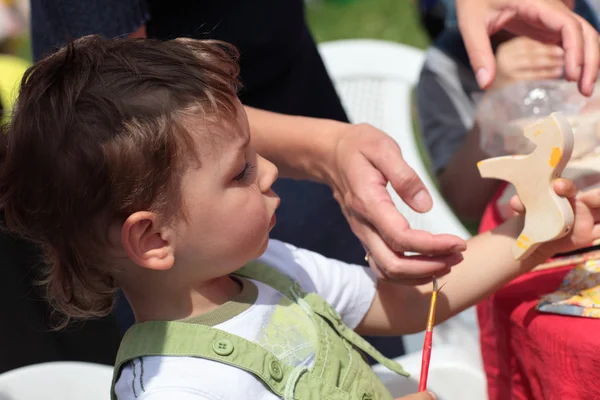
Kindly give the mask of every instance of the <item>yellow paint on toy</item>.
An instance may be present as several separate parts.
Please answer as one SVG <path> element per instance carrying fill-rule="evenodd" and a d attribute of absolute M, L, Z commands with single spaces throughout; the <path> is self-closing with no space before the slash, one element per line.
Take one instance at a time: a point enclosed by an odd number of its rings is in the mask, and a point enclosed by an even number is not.
<path fill-rule="evenodd" d="M 551 151 L 550 159 L 549 160 L 549 164 L 552 168 L 556 167 L 561 160 L 562 158 L 562 153 L 559 147 L 553 147 Z"/>
<path fill-rule="evenodd" d="M 529 237 L 523 234 L 521 234 L 519 238 L 519 240 L 522 240 L 524 242 L 529 242 L 532 240 Z"/>

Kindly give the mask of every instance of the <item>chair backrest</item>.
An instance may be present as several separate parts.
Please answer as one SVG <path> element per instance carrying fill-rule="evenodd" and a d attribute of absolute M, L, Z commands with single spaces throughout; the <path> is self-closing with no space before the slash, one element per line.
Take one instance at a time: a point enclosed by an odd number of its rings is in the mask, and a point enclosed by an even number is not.
<path fill-rule="evenodd" d="M 0 400 L 109 400 L 113 370 L 112 366 L 80 362 L 50 362 L 23 367 L 0 374 Z"/>
<path fill-rule="evenodd" d="M 390 187 L 391 198 L 413 228 L 424 230 L 434 233 L 450 233 L 466 239 L 471 235 L 450 209 L 438 191 L 421 156 L 413 131 L 411 111 L 411 91 L 418 79 L 424 59 L 423 51 L 409 46 L 380 40 L 356 39 L 321 43 L 319 48 L 326 67 L 334 83 L 351 122 L 356 123 L 366 122 L 384 131 L 397 141 L 401 148 L 405 159 L 421 178 L 432 195 L 434 205 L 431 211 L 425 214 L 419 214 L 408 207 Z"/>

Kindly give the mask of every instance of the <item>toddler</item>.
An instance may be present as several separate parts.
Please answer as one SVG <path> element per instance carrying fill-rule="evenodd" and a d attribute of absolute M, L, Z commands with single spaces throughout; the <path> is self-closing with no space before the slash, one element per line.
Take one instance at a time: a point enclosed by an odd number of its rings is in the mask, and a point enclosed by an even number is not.
<path fill-rule="evenodd" d="M 431 283 L 413 287 L 377 281 L 371 269 L 349 265 L 268 238 L 280 200 L 270 187 L 277 178 L 277 168 L 253 151 L 247 117 L 236 95 L 238 70 L 236 49 L 222 42 L 177 39 L 165 42 L 143 39 L 108 40 L 89 35 L 32 66 L 25 75 L 12 120 L 0 140 L 0 202 L 9 228 L 41 244 L 49 267 L 45 276 L 48 299 L 66 319 L 102 316 L 111 310 L 117 289 L 122 289 L 134 310 L 136 323 L 125 335 L 116 362 L 112 397 L 119 400 L 224 399 L 391 399 L 391 395 L 363 359 L 365 352 L 398 374 L 405 374 L 400 365 L 382 356 L 358 335 L 401 335 L 424 329 L 431 292 Z M 447 283 L 439 298 L 437 322 L 449 318 L 554 254 L 586 245 L 598 237 L 598 191 L 577 196 L 571 182 L 559 180 L 554 184 L 558 194 L 572 198 L 577 218 L 569 236 L 542 246 L 526 261 L 516 262 L 509 251 L 522 226 L 522 217 L 515 217 L 493 231 L 471 239 L 463 261 L 439 281 Z M 405 399 L 428 399 L 429 393 L 419 393 Z"/>

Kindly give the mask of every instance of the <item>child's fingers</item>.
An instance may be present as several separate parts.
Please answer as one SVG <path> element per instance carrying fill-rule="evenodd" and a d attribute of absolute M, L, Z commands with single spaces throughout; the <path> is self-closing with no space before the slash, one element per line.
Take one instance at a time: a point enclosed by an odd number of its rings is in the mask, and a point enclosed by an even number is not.
<path fill-rule="evenodd" d="M 592 231 L 592 235 L 593 241 L 600 239 L 600 225 L 598 224 L 597 224 L 593 227 Z"/>
<path fill-rule="evenodd" d="M 397 400 L 436 400 L 436 396 L 431 392 L 427 391 L 428 392 L 421 392 L 412 394 L 395 399 Z"/>
<path fill-rule="evenodd" d="M 514 211 L 519 214 L 524 214 L 525 210 L 523 203 L 519 200 L 521 199 L 516 195 L 510 199 L 510 206 L 513 210 Z"/>
<path fill-rule="evenodd" d="M 548 53 L 544 54 L 536 55 L 531 54 L 526 57 L 523 64 L 529 69 L 542 69 L 546 68 L 559 67 L 563 68 L 565 63 L 563 58 L 553 56 L 553 53 Z"/>
<path fill-rule="evenodd" d="M 569 198 L 574 198 L 577 194 L 577 189 L 573 181 L 563 178 L 559 178 L 553 181 L 553 187 L 555 191 L 559 196 Z M 511 198 L 509 203 L 511 208 L 517 213 L 521 214 L 525 212 L 524 206 L 517 195 L 516 195 Z M 600 195 L 596 197 L 597 202 L 598 200 L 598 208 L 600 208 Z M 588 205 L 588 207 L 593 208 L 593 207 Z M 600 194 L 600 188 L 598 193 Z"/>
<path fill-rule="evenodd" d="M 552 67 L 535 69 L 531 69 L 525 70 L 520 73 L 519 80 L 535 80 L 556 79 L 560 78 L 563 74 L 564 70 L 562 66 L 557 67 Z"/>
<path fill-rule="evenodd" d="M 578 199 L 591 209 L 596 209 L 600 208 L 600 188 L 589 190 L 588 191 L 580 192 L 577 196 Z"/>
<path fill-rule="evenodd" d="M 555 191 L 559 196 L 568 198 L 577 196 L 577 189 L 573 181 L 563 178 L 559 178 L 553 181 L 553 186 Z"/>

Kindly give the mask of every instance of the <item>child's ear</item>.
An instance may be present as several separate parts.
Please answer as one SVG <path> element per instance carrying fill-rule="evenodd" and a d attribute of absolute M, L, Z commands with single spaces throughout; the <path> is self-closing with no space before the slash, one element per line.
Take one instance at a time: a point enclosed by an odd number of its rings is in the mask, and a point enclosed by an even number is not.
<path fill-rule="evenodd" d="M 154 270 L 168 270 L 174 265 L 174 250 L 169 238 L 171 230 L 160 224 L 158 216 L 155 213 L 143 211 L 130 215 L 123 224 L 121 230 L 121 242 L 124 249 L 130 259 L 137 264 L 143 267 Z"/>

